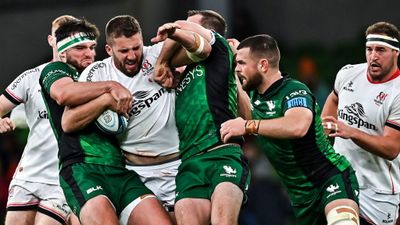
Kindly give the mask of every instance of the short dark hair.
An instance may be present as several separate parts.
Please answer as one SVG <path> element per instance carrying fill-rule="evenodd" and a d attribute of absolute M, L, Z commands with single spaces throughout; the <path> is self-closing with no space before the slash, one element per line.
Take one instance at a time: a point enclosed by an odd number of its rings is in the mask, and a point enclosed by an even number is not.
<path fill-rule="evenodd" d="M 212 10 L 189 10 L 187 14 L 188 14 L 188 17 L 196 15 L 200 15 L 202 16 L 201 23 L 202 26 L 208 29 L 213 30 L 223 36 L 225 36 L 227 31 L 227 25 L 225 19 L 218 13 Z"/>
<path fill-rule="evenodd" d="M 398 28 L 394 25 L 390 23 L 386 22 L 378 22 L 373 24 L 368 27 L 365 33 L 366 36 L 370 34 L 382 34 L 390 37 L 395 38 L 399 41 L 400 41 L 400 33 Z"/>
<path fill-rule="evenodd" d="M 128 38 L 138 33 L 142 34 L 141 33 L 141 28 L 139 23 L 135 17 L 128 15 L 120 15 L 115 17 L 109 20 L 109 21 L 106 25 L 105 31 L 106 35 L 106 41 L 109 45 L 111 43 L 112 39 L 117 38 L 123 36 L 128 37 Z"/>
<path fill-rule="evenodd" d="M 79 19 L 66 21 L 64 23 L 60 24 L 60 26 L 55 32 L 55 34 L 57 42 L 66 38 L 76 33 L 77 33 L 81 32 L 86 34 L 91 39 L 96 40 L 99 38 L 100 34 L 99 30 L 96 25 L 93 24 L 83 18 Z"/>
<path fill-rule="evenodd" d="M 279 67 L 280 55 L 280 51 L 277 43 L 275 39 L 269 35 L 265 34 L 259 34 L 261 35 L 257 35 L 251 36 L 245 39 L 238 45 L 237 49 L 248 48 L 250 49 L 250 54 L 258 58 L 266 58 L 271 66 L 272 67 L 278 68 Z"/>

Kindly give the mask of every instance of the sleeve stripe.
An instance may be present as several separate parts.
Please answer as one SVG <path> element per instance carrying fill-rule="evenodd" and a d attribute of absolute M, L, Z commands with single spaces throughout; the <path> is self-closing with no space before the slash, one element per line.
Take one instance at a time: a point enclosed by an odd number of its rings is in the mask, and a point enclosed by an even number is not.
<path fill-rule="evenodd" d="M 400 131 L 400 124 L 393 121 L 387 121 L 385 124 L 385 126 L 387 126 L 397 130 Z"/>
<path fill-rule="evenodd" d="M 17 96 L 7 89 L 3 92 L 3 94 L 4 96 L 13 103 L 17 105 L 23 102 L 23 100 Z"/>

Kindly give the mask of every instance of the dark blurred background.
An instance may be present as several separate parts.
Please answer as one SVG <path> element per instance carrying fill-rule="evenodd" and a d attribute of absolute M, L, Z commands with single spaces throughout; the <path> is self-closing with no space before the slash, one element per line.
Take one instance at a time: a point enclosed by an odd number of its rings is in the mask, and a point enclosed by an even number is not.
<path fill-rule="evenodd" d="M 233 37 L 239 40 L 254 34 L 267 33 L 276 38 L 282 51 L 281 70 L 306 83 L 316 95 L 321 106 L 332 88 L 336 72 L 344 65 L 364 62 L 364 31 L 370 24 L 380 21 L 388 21 L 400 27 L 400 1 L 396 0 L 338 0 L 330 1 L 308 0 L 282 0 L 278 1 L 266 0 L 262 1 L 250 0 L 171 0 L 167 1 L 155 0 L 74 0 L 63 1 L 57 0 L 0 0 L 0 19 L 2 27 L 0 37 L 1 48 L 0 61 L 1 80 L 0 91 L 4 89 L 15 77 L 25 70 L 43 63 L 51 59 L 51 52 L 47 42 L 47 36 L 50 32 L 50 24 L 53 19 L 63 14 L 68 14 L 78 17 L 84 17 L 98 26 L 103 33 L 106 22 L 115 15 L 128 14 L 135 16 L 142 25 L 145 44 L 150 44 L 150 39 L 156 32 L 159 25 L 178 19 L 185 19 L 187 10 L 192 9 L 214 9 L 226 18 L 228 25 L 228 37 Z M 255 151 L 250 153 L 253 171 L 253 181 L 249 191 L 249 201 L 242 211 L 239 225 L 285 225 L 294 224 L 289 203 L 278 179 L 263 156 Z M 0 134 L 0 220 L 2 224 L 7 194 L 8 183 L 21 154 L 26 138 L 27 129 L 17 129 L 13 134 Z M 104 48 L 104 34 L 102 34 L 97 47 L 97 59 L 103 59 L 106 55 Z"/>

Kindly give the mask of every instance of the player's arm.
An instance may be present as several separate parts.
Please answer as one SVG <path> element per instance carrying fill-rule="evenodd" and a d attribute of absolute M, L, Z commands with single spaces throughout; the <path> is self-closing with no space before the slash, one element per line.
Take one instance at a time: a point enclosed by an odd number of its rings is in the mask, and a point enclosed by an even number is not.
<path fill-rule="evenodd" d="M 15 126 L 14 122 L 11 121 L 9 117 L 3 117 L 8 113 L 14 108 L 17 106 L 3 95 L 1 95 L 0 98 L 0 133 L 2 133 L 9 132 L 14 130 L 16 126 Z"/>
<path fill-rule="evenodd" d="M 68 133 L 77 131 L 82 129 L 95 120 L 102 113 L 107 109 L 111 109 L 115 111 L 117 103 L 111 95 L 112 94 L 105 93 L 94 99 L 84 104 L 74 107 L 70 106 L 66 106 L 62 118 L 62 127 L 64 132 Z"/>
<path fill-rule="evenodd" d="M 335 117 L 328 116 L 324 118 L 324 124 L 329 123 L 336 124 L 337 128 L 335 132 L 329 134 L 330 137 L 338 137 L 346 139 L 350 139 L 356 144 L 365 150 L 388 160 L 392 160 L 396 158 L 400 151 L 400 128 L 398 124 L 392 126 L 385 126 L 384 129 L 383 135 L 371 135 L 361 130 L 352 127 L 343 122 L 336 119 Z"/>
<path fill-rule="evenodd" d="M 337 118 L 338 99 L 338 98 L 337 94 L 333 91 L 328 95 L 328 96 L 325 103 L 322 111 L 321 116 L 323 118 L 327 116 L 332 116 L 336 118 Z"/>
<path fill-rule="evenodd" d="M 208 57 L 211 51 L 211 47 L 210 42 L 212 38 L 212 34 L 210 30 L 208 30 L 197 24 L 184 21 L 177 21 L 174 23 L 167 23 L 159 27 L 157 34 L 152 40 L 152 42 L 156 42 L 165 41 L 164 45 L 157 62 L 160 64 L 165 63 L 165 64 L 170 63 L 174 67 L 185 65 L 203 60 Z"/>
<path fill-rule="evenodd" d="M 392 128 L 388 126 L 384 126 L 384 132 L 382 136 L 370 135 L 358 129 L 352 128 L 355 129 L 350 131 L 350 137 L 353 141 L 355 143 L 362 148 L 372 153 L 388 160 L 394 160 L 398 155 L 400 151 L 400 130 Z M 339 131 L 340 133 L 340 126 Z M 350 128 L 352 127 L 347 127 Z"/>
<path fill-rule="evenodd" d="M 172 87 L 175 78 L 170 67 L 177 67 L 204 60 L 210 54 L 211 50 L 210 40 L 212 39 L 212 35 L 210 31 L 196 24 L 185 21 L 163 24 L 158 30 L 156 37 L 152 38 L 152 42 L 157 42 L 164 41 L 163 46 L 157 61 L 155 68 L 154 80 L 165 87 Z"/>
<path fill-rule="evenodd" d="M 113 98 L 117 101 L 119 112 L 127 112 L 130 107 L 132 97 L 130 93 L 127 89 L 117 82 L 113 81 L 84 82 L 74 82 L 71 78 L 67 77 L 63 77 L 55 81 L 51 86 L 50 91 L 50 95 L 59 105 L 70 106 L 75 106 L 83 104 L 100 96 L 106 93 L 111 94 Z"/>
<path fill-rule="evenodd" d="M 305 136 L 312 122 L 313 118 L 313 114 L 311 110 L 307 108 L 301 107 L 294 107 L 286 111 L 283 117 L 273 119 L 263 120 L 245 120 L 239 117 L 235 119 L 229 120 L 222 124 L 220 131 L 221 135 L 221 139 L 226 142 L 233 136 L 239 136 L 249 134 L 255 134 L 273 138 L 284 139 L 293 139 L 300 138 Z"/>
<path fill-rule="evenodd" d="M 171 38 L 179 43 L 183 47 L 176 51 L 171 60 L 171 66 L 176 67 L 189 64 L 194 62 L 198 62 L 203 60 L 207 58 L 211 52 L 212 46 L 211 46 L 214 37 L 211 31 L 198 24 L 183 20 L 179 20 L 175 22 L 180 28 L 180 32 L 185 32 L 186 36 L 186 43 L 182 41 L 182 36 L 181 40 L 171 37 Z"/>

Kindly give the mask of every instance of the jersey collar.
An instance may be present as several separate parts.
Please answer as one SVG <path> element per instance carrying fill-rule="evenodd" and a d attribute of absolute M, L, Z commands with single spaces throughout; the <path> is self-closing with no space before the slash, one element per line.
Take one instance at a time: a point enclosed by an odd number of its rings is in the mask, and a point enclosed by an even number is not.
<path fill-rule="evenodd" d="M 264 93 L 260 94 L 261 97 L 266 99 L 272 96 L 282 88 L 287 82 L 287 81 L 291 79 L 288 73 L 282 73 L 282 78 L 281 78 L 276 81 L 269 87 L 268 88 Z"/>

